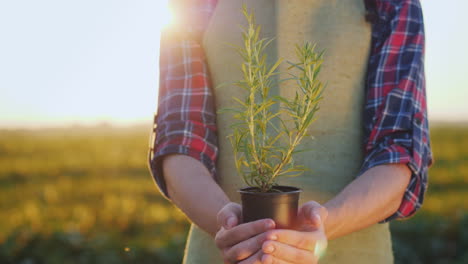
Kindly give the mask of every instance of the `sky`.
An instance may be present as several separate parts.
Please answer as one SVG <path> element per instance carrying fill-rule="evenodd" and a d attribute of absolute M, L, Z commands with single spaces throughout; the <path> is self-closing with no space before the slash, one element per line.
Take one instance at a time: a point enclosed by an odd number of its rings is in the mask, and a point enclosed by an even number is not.
<path fill-rule="evenodd" d="M 0 127 L 40 127 L 95 124 L 104 122 L 122 125 L 141 123 L 150 124 L 157 105 L 159 42 L 160 29 L 169 19 L 166 0 L 101 0 L 97 1 L 85 0 L 0 0 Z M 429 120 L 434 121 L 459 121 L 468 122 L 468 82 L 465 78 L 468 74 L 468 22 L 464 14 L 468 8 L 468 0 L 422 0 L 426 32 L 426 72 Z"/>

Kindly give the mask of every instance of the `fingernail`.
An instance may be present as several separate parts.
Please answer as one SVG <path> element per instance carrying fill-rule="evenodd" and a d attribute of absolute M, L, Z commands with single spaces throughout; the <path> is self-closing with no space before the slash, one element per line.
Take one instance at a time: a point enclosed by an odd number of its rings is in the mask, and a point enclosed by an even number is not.
<path fill-rule="evenodd" d="M 268 246 L 264 248 L 264 252 L 267 253 L 272 253 L 274 251 L 274 247 L 272 245 L 268 245 Z"/>
<path fill-rule="evenodd" d="M 269 235 L 269 240 L 276 240 L 279 238 L 275 235 L 271 235 L 270 237 Z"/>
<path fill-rule="evenodd" d="M 265 227 L 268 229 L 274 228 L 275 225 L 273 221 L 269 220 L 267 220 L 265 224 Z"/>
<path fill-rule="evenodd" d="M 311 220 L 314 220 L 318 222 L 319 223 L 321 222 L 321 218 L 320 215 L 314 212 L 312 212 L 310 216 Z"/>
<path fill-rule="evenodd" d="M 227 221 L 226 222 L 226 228 L 229 229 L 233 227 L 234 227 L 236 221 L 235 217 L 231 217 L 233 216 L 229 217 Z"/>
<path fill-rule="evenodd" d="M 318 223 L 321 223 L 321 218 L 319 214 L 315 213 L 315 215 L 316 219 L 320 222 Z"/>

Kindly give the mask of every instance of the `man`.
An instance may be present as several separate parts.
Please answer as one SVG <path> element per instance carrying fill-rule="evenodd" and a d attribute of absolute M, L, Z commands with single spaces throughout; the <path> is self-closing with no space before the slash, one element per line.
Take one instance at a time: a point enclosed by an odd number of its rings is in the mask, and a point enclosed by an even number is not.
<path fill-rule="evenodd" d="M 162 33 L 160 69 L 160 97 L 155 129 L 156 137 L 149 155 L 152 172 L 162 192 L 194 222 L 187 250 L 186 263 L 205 263 L 218 262 L 221 258 L 228 263 L 315 263 L 328 240 L 331 244 L 324 260 L 333 263 L 350 263 L 354 261 L 373 263 L 393 262 L 388 240 L 388 227 L 374 224 L 412 215 L 421 206 L 427 182 L 427 169 L 431 162 L 431 158 L 426 111 L 423 61 L 424 33 L 420 4 L 417 0 L 394 1 L 366 1 L 368 17 L 372 19 L 372 32 L 365 32 L 367 26 L 359 16 L 364 6 L 361 0 L 345 1 L 280 1 L 181 0 L 172 2 L 181 19 L 179 24 Z M 221 52 L 216 39 L 237 41 L 239 37 L 235 32 L 240 2 L 246 2 L 254 8 L 267 31 L 288 36 L 278 38 L 278 42 L 296 38 L 304 32 L 311 32 L 326 47 L 330 65 L 324 69 L 327 80 L 339 79 L 334 87 L 350 87 L 341 91 L 331 90 L 321 111 L 334 118 L 321 118 L 316 126 L 329 128 L 323 137 L 319 137 L 317 146 L 329 150 L 330 155 L 316 156 L 314 160 L 338 158 L 323 168 L 323 173 L 336 178 L 312 193 L 321 199 L 322 205 L 308 198 L 299 211 L 303 226 L 300 230 L 275 230 L 273 221 L 267 219 L 249 223 L 240 223 L 241 210 L 230 186 L 238 184 L 226 172 L 230 158 L 224 140 L 226 121 L 216 116 L 214 104 L 221 107 L 228 91 L 214 92 L 218 82 L 237 78 L 236 73 L 229 71 L 224 62 L 237 62 L 230 52 Z M 350 53 L 340 36 L 351 31 L 349 43 L 358 43 L 361 48 Z M 346 167 L 349 162 L 350 172 L 344 179 L 333 167 Z M 281 21 L 295 21 L 294 25 L 302 23 L 302 27 L 292 29 Z M 355 54 L 369 54 L 366 74 L 362 58 Z M 364 137 L 364 154 L 362 158 L 359 150 L 361 131 Z M 322 16 L 319 24 L 309 22 L 310 15 Z M 353 132 L 326 137 L 336 129 Z M 270 17 L 278 17 L 279 25 L 271 26 Z M 339 188 L 339 192 L 330 191 L 320 196 L 320 189 L 334 190 Z M 219 250 L 220 257 L 212 250 L 214 243 Z M 339 139 L 351 134 L 350 138 L 338 144 Z M 364 93 L 350 101 L 346 101 L 360 92 Z M 363 116 L 358 106 L 361 102 L 364 107 Z M 289 55 L 286 47 L 278 51 Z M 316 162 L 304 156 L 304 162 Z M 360 89 L 361 79 L 366 90 Z M 366 37 L 372 33 L 371 43 Z M 349 153 L 357 153 L 351 159 Z"/>

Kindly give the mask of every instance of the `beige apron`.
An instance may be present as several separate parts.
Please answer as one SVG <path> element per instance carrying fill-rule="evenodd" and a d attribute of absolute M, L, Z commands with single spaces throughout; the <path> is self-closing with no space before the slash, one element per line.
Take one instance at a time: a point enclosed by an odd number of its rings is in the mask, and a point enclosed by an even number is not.
<path fill-rule="evenodd" d="M 362 112 L 364 97 L 364 81 L 370 46 L 370 26 L 364 19 L 365 9 L 363 0 L 220 0 L 203 39 L 203 43 L 214 88 L 217 109 L 235 106 L 232 97 L 244 98 L 243 91 L 232 85 L 219 85 L 223 83 L 232 83 L 243 78 L 240 68 L 242 59 L 226 42 L 242 46 L 241 30 L 239 24 L 246 27 L 247 23 L 241 11 L 242 3 L 254 10 L 257 23 L 262 26 L 261 38 L 277 37 L 266 50 L 270 64 L 275 62 L 278 57 L 297 62 L 294 49 L 296 43 L 300 44 L 306 41 L 316 42 L 319 50 L 325 49 L 324 62 L 320 79 L 328 84 L 323 96 L 317 121 L 313 124 L 311 129 L 314 139 L 305 139 L 304 146 L 314 150 L 302 154 L 296 158 L 298 164 L 304 164 L 312 170 L 299 177 L 280 179 L 279 184 L 298 186 L 303 189 L 300 203 L 313 200 L 323 203 L 330 199 L 351 182 L 358 172 L 363 159 L 362 152 Z M 326 254 L 320 263 L 393 263 L 391 240 L 387 224 L 378 224 L 364 230 L 330 241 Z M 231 145 L 226 137 L 230 132 L 229 126 L 234 121 L 230 114 L 219 114 L 217 119 L 220 153 L 218 163 L 219 183 L 232 201 L 239 203 L 240 199 L 237 190 L 244 185 L 235 169 Z M 184 264 L 206 264 L 223 263 L 212 238 L 197 227 L 192 225 L 187 244 Z M 271 90 L 284 96 L 292 96 L 296 88 L 293 82 L 285 82 Z M 286 71 L 287 63 L 279 71 Z M 279 78 L 289 77 L 284 75 Z"/>

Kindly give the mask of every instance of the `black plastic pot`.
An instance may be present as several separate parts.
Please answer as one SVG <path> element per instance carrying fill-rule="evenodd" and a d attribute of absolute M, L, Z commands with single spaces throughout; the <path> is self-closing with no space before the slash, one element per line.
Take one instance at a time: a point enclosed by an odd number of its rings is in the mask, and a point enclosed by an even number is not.
<path fill-rule="evenodd" d="M 298 209 L 299 196 L 301 189 L 289 186 L 276 186 L 274 191 L 264 193 L 260 192 L 258 188 L 252 187 L 248 187 L 240 189 L 239 192 L 241 194 L 243 222 L 245 223 L 261 219 L 269 218 L 274 220 L 278 229 L 291 229 L 295 228 Z"/>

